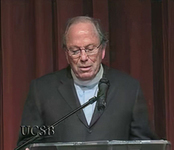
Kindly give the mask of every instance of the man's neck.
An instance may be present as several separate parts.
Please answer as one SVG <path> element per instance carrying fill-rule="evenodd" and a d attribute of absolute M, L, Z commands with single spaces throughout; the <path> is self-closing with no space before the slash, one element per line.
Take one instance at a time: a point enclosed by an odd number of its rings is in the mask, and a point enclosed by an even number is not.
<path fill-rule="evenodd" d="M 81 80 L 76 77 L 72 69 L 71 68 L 71 73 L 74 80 L 74 83 L 80 86 L 90 86 L 98 84 L 99 80 L 102 78 L 103 74 L 103 66 L 101 65 L 99 70 L 95 77 L 93 79 L 84 81 Z"/>

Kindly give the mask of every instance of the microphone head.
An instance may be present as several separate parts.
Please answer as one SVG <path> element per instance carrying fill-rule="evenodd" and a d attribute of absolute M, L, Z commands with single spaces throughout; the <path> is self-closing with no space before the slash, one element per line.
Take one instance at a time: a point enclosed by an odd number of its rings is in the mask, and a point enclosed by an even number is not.
<path fill-rule="evenodd" d="M 110 85 L 109 80 L 106 78 L 101 78 L 99 82 L 99 83 L 98 87 L 99 85 L 99 89 L 101 85 L 107 86 L 107 89 Z"/>
<path fill-rule="evenodd" d="M 108 89 L 110 84 L 109 85 L 109 80 L 107 78 L 103 78 L 99 81 L 98 88 L 99 86 L 99 90 L 97 96 L 98 100 L 97 105 L 98 110 L 101 111 L 99 110 L 104 110 L 106 106 L 106 98 Z"/>

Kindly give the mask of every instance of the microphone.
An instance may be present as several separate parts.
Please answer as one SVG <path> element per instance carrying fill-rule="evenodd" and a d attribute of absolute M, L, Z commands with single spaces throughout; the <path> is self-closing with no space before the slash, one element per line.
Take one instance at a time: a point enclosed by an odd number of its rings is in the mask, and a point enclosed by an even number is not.
<path fill-rule="evenodd" d="M 100 79 L 98 86 L 99 90 L 97 96 L 97 107 L 99 111 L 102 110 L 104 110 L 106 106 L 106 101 L 107 93 L 110 83 L 109 85 L 109 80 L 107 78 L 104 78 Z"/>

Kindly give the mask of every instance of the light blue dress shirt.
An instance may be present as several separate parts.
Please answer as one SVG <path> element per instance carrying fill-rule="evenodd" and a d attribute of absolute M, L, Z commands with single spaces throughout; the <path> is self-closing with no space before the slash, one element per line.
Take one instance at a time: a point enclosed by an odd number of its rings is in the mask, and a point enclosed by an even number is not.
<path fill-rule="evenodd" d="M 85 103 L 91 98 L 95 96 L 97 96 L 98 88 L 98 84 L 97 84 L 90 86 L 80 86 L 76 84 L 75 85 L 76 91 L 81 105 L 83 105 Z M 88 123 L 88 125 L 90 124 L 93 114 L 95 108 L 96 102 L 93 102 L 95 103 L 89 105 L 83 109 L 86 119 Z"/>

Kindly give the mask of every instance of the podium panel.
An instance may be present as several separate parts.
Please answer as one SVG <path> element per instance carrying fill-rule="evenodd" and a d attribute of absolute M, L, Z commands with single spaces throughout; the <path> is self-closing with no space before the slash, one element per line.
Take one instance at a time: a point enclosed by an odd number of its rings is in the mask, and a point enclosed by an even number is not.
<path fill-rule="evenodd" d="M 38 143 L 32 144 L 29 146 L 30 150 L 171 150 L 171 143 L 165 140 L 150 140 L 132 141 L 122 141 L 114 140 L 112 141 L 100 141 L 82 142 L 66 142 L 48 143 Z"/>

